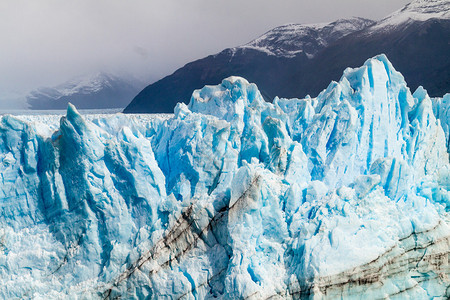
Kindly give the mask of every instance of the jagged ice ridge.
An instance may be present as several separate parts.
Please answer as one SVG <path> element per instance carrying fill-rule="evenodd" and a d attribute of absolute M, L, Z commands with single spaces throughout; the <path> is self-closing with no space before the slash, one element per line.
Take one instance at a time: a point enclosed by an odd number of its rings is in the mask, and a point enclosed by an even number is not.
<path fill-rule="evenodd" d="M 10 116 L 0 116 L 0 297 L 5 298 L 174 298 L 210 298 L 237 299 L 296 298 L 332 299 L 341 297 L 358 299 L 379 298 L 425 299 L 449 297 L 450 201 L 450 177 L 448 152 L 449 96 L 432 100 L 421 87 L 413 95 L 400 75 L 383 54 L 367 61 L 361 68 L 345 70 L 340 82 L 333 82 L 316 98 L 263 100 L 256 86 L 239 77 L 226 78 L 221 84 L 194 91 L 189 105 L 179 103 L 172 118 L 147 117 L 120 114 L 87 120 L 71 105 L 58 124 Z"/>

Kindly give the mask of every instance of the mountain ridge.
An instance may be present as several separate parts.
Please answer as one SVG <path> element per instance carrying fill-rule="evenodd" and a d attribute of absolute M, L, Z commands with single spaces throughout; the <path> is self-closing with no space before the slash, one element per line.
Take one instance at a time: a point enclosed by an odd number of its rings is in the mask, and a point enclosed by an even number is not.
<path fill-rule="evenodd" d="M 375 22 L 368 19 L 356 17 L 340 19 L 330 23 L 308 24 L 288 24 L 280 26 L 270 30 L 254 40 L 246 44 L 231 49 L 233 50 L 249 48 L 265 52 L 271 55 L 280 56 L 292 57 L 301 52 L 305 52 L 308 57 L 313 57 L 320 49 L 325 47 L 330 43 L 352 32 L 357 31 L 374 24 Z"/>

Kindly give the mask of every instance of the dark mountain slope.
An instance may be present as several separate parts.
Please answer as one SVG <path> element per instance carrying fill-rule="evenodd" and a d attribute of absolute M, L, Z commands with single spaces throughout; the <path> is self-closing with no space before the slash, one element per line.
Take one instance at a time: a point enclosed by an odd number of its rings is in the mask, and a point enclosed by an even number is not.
<path fill-rule="evenodd" d="M 292 76 L 302 82 L 308 82 L 308 86 L 304 87 L 296 85 L 294 81 L 287 81 L 286 90 L 291 91 L 311 93 L 315 95 L 329 83 L 330 79 L 335 80 L 339 79 L 344 69 L 348 66 L 356 67 L 364 62 L 368 58 L 384 52 L 389 59 L 404 76 L 411 89 L 415 90 L 419 85 L 423 85 L 431 96 L 441 96 L 450 91 L 450 20 L 430 19 L 425 21 L 416 21 L 388 32 L 382 31 L 375 32 L 369 35 L 365 32 L 352 34 L 343 38 L 326 48 L 313 59 L 304 69 L 296 71 Z"/>
<path fill-rule="evenodd" d="M 273 97 L 284 83 L 286 76 L 295 72 L 297 67 L 305 65 L 308 59 L 303 55 L 294 58 L 278 57 L 266 54 L 266 53 L 251 49 L 240 49 L 233 53 L 228 49 L 218 54 L 188 64 L 171 75 L 164 78 L 148 86 L 136 96 L 133 100 L 126 108 L 124 112 L 130 113 L 137 112 L 173 112 L 174 105 L 178 102 L 188 102 L 193 90 L 201 88 L 205 85 L 211 85 L 219 83 L 224 78 L 234 75 L 243 77 L 257 84 L 266 100 L 272 100 Z"/>
<path fill-rule="evenodd" d="M 299 69 L 303 68 L 314 55 L 333 42 L 345 35 L 370 25 L 374 21 L 360 18 L 352 18 L 337 21 L 329 24 L 300 25 L 294 24 L 277 27 L 244 46 L 227 49 L 217 54 L 189 63 L 172 74 L 148 86 L 136 96 L 124 111 L 128 113 L 141 112 L 172 112 L 176 102 L 188 102 L 193 91 L 206 85 L 219 83 L 223 78 L 233 75 L 241 76 L 257 84 L 266 100 L 271 100 L 286 85 L 286 81 Z M 283 96 L 290 97 L 299 96 L 293 92 L 288 91 Z"/>
<path fill-rule="evenodd" d="M 188 102 L 193 90 L 209 84 L 218 84 L 223 78 L 233 75 L 241 76 L 257 84 L 266 99 L 270 101 L 276 96 L 290 98 L 294 97 L 315 96 L 325 88 L 331 80 L 339 80 L 343 70 L 348 66 L 355 67 L 362 65 L 366 59 L 382 53 L 386 54 L 389 59 L 404 76 L 411 89 L 416 89 L 419 84 L 424 86 L 431 96 L 441 96 L 450 91 L 450 0 L 416 0 L 378 22 L 357 18 L 341 20 L 328 24 L 298 25 L 293 24 L 277 27 L 251 42 L 240 47 L 225 50 L 218 54 L 201 59 L 188 64 L 174 73 L 147 87 L 137 95 L 124 111 L 128 113 L 136 112 L 145 113 L 172 112 L 176 102 Z"/>

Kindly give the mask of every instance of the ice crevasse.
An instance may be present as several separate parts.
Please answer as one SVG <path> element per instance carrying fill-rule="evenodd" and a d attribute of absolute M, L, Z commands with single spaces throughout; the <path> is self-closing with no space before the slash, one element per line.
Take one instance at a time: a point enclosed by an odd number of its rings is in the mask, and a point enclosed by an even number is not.
<path fill-rule="evenodd" d="M 340 82 L 333 82 L 317 98 L 293 99 L 274 99 L 273 103 L 265 102 L 256 86 L 239 77 L 229 77 L 220 84 L 194 91 L 189 105 L 178 103 L 172 118 L 120 114 L 87 120 L 71 104 L 59 123 L 5 115 L 0 118 L 0 298 L 205 299 L 306 299 L 448 299 L 450 295 L 450 192 L 450 175 L 448 149 L 449 97 L 431 99 L 422 87 L 411 93 L 404 80 L 383 54 L 368 60 L 361 68 L 345 70 Z"/>

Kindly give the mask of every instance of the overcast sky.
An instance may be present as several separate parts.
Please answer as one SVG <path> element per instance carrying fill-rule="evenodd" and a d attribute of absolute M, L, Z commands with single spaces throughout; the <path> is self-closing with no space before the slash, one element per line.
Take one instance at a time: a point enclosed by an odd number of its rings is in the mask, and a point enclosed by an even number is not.
<path fill-rule="evenodd" d="M 226 48 L 244 44 L 274 27 L 288 23 L 308 23 L 329 22 L 343 17 L 358 16 L 377 20 L 404 6 L 409 0 L 224 0 L 74 0 L 70 1 L 52 0 L 0 0 L 0 105 L 11 99 L 12 94 L 21 94 L 41 86 L 52 86 L 77 76 L 101 71 L 133 75 L 151 82 L 171 73 L 186 63 L 220 51 Z"/>

